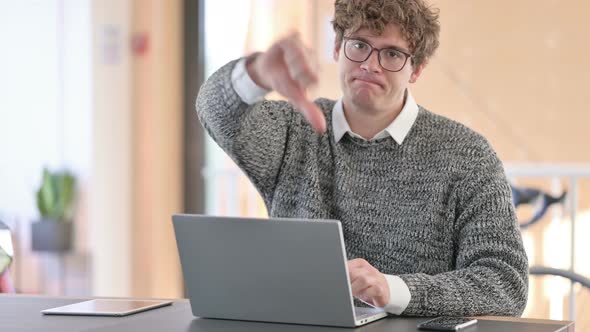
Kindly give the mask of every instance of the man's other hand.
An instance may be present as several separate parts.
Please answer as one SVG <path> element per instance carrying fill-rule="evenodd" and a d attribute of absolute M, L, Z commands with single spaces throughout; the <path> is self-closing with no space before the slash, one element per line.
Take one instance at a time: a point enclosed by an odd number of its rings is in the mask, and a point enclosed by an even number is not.
<path fill-rule="evenodd" d="M 326 129 L 326 121 L 319 107 L 307 97 L 306 89 L 318 81 L 317 66 L 313 60 L 312 52 L 302 43 L 299 33 L 295 32 L 277 41 L 265 52 L 250 57 L 246 63 L 247 70 L 253 81 L 263 88 L 276 91 L 292 103 L 299 112 L 303 114 L 306 119 L 317 132 L 324 133 Z"/>
<path fill-rule="evenodd" d="M 347 262 L 353 296 L 376 307 L 384 307 L 390 302 L 390 290 L 386 279 L 384 275 L 365 260 L 360 258 L 358 259 L 354 259 Z"/>

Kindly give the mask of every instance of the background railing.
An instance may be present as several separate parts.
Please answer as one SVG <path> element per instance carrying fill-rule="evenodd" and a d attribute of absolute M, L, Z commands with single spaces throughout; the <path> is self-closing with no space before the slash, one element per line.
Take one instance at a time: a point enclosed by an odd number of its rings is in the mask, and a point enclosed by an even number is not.
<path fill-rule="evenodd" d="M 590 179 L 590 164 L 539 164 L 533 163 L 529 164 L 506 164 L 506 172 L 509 179 L 513 184 L 523 181 L 527 181 L 537 182 L 537 185 L 543 185 L 540 181 L 550 182 L 550 189 L 555 194 L 559 194 L 566 189 L 567 193 L 566 199 L 562 210 L 552 217 L 566 220 L 565 216 L 569 214 L 569 243 L 557 243 L 557 248 L 569 245 L 568 249 L 558 251 L 561 253 L 568 253 L 562 259 L 569 261 L 569 267 L 565 270 L 542 263 L 541 266 L 534 266 L 531 270 L 531 274 L 536 275 L 552 275 L 558 277 L 568 278 L 571 283 L 569 289 L 569 310 L 568 320 L 575 320 L 576 299 L 574 287 L 576 281 L 588 279 L 575 271 L 576 267 L 576 226 L 580 212 L 584 208 L 588 209 L 588 204 L 581 204 L 580 195 L 585 188 L 581 188 L 581 181 Z M 590 265 L 590 261 L 585 261 L 578 264 L 583 266 Z M 557 239 L 555 241 L 559 242 L 561 240 Z"/>

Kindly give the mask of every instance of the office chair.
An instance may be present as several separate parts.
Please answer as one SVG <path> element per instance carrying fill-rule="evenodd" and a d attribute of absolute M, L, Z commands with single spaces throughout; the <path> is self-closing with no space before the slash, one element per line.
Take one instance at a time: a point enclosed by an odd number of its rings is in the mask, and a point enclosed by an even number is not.
<path fill-rule="evenodd" d="M 524 204 L 532 205 L 534 213 L 530 220 L 520 224 L 520 229 L 525 229 L 539 221 L 545 214 L 550 206 L 554 204 L 558 204 L 564 203 L 567 192 L 566 190 L 559 196 L 553 196 L 537 189 L 511 186 L 514 206 L 517 207 Z"/>
<path fill-rule="evenodd" d="M 545 214 L 550 206 L 554 204 L 564 204 L 567 192 L 565 191 L 560 195 L 556 197 L 537 189 L 529 188 L 520 188 L 515 186 L 511 186 L 513 195 L 513 202 L 516 207 L 527 204 L 533 205 L 534 215 L 529 221 L 520 224 L 520 229 L 525 229 L 539 221 Z M 529 268 L 529 274 L 534 275 L 548 275 L 559 276 L 581 284 L 584 287 L 590 290 L 590 279 L 571 271 L 567 270 L 541 266 L 534 266 Z"/>
<path fill-rule="evenodd" d="M 585 277 L 581 275 L 568 270 L 547 267 L 541 266 L 534 266 L 529 268 L 529 274 L 534 275 L 551 275 L 566 278 L 574 282 L 580 283 L 582 286 L 590 290 L 590 279 Z"/>

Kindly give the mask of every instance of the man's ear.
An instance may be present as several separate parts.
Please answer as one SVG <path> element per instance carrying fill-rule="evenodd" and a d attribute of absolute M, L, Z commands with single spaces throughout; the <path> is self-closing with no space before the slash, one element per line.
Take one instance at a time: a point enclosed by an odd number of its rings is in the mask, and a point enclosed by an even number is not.
<path fill-rule="evenodd" d="M 414 66 L 412 74 L 411 74 L 409 82 L 412 83 L 416 83 L 422 72 L 428 63 L 428 61 L 425 61 L 420 64 L 421 65 Z"/>
<path fill-rule="evenodd" d="M 341 47 L 342 42 L 338 42 L 336 39 L 335 41 L 333 53 L 333 59 L 337 62 L 339 58 L 340 47 Z"/>

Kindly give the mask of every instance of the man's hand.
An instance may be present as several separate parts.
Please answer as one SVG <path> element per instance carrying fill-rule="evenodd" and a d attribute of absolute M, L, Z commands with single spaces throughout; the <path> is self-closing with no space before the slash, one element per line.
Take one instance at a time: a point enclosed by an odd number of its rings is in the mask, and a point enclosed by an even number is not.
<path fill-rule="evenodd" d="M 353 296 L 376 307 L 383 307 L 389 303 L 390 297 L 390 292 L 389 287 L 384 275 L 371 265 L 364 259 L 354 259 L 347 262 L 352 289 Z"/>
<path fill-rule="evenodd" d="M 322 133 L 326 131 L 326 121 L 319 107 L 307 98 L 306 88 L 318 82 L 316 66 L 312 60 L 311 52 L 302 42 L 299 34 L 295 32 L 286 37 L 275 42 L 267 51 L 250 58 L 246 65 L 247 70 L 253 81 L 260 86 L 267 89 L 275 90 L 293 104 L 298 111 L 302 114 L 317 132 Z"/>

